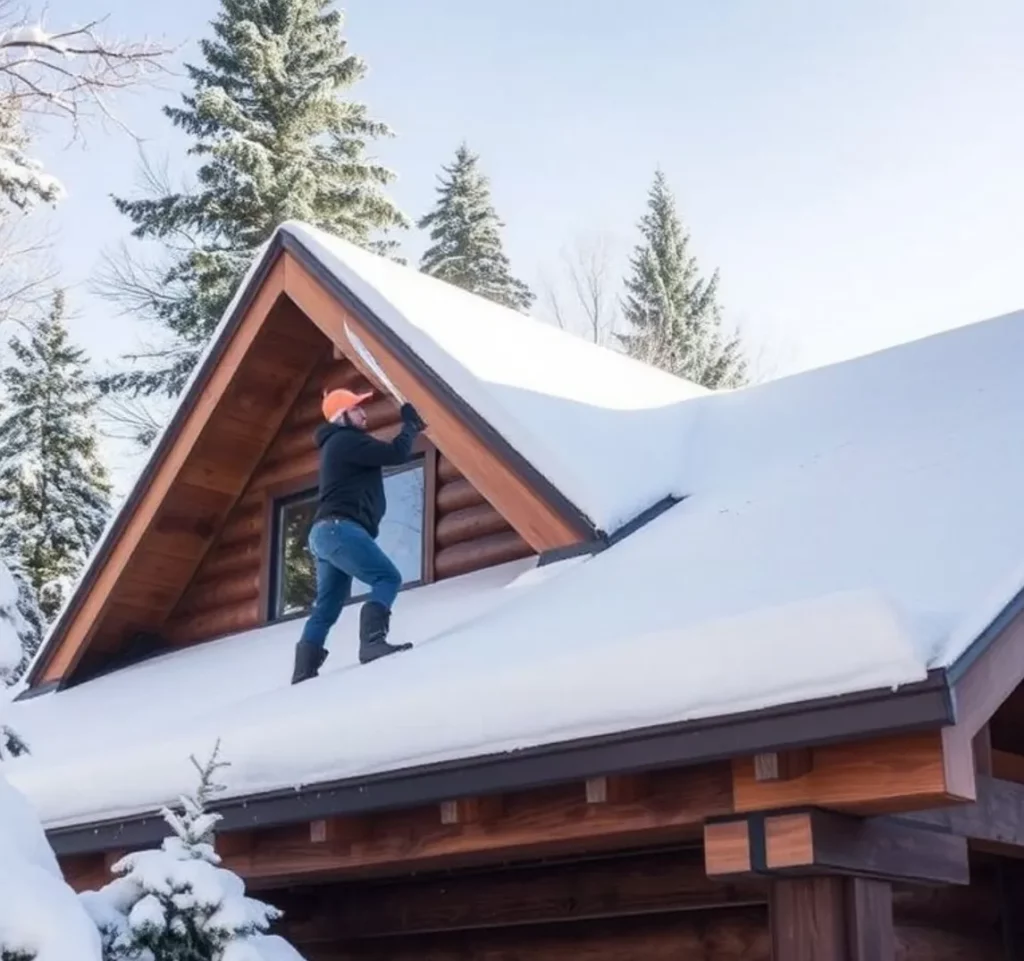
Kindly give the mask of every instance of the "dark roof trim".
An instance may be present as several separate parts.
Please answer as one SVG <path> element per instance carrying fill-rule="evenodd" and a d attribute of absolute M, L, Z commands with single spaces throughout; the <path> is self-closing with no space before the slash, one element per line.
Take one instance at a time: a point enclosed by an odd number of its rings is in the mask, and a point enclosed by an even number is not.
<path fill-rule="evenodd" d="M 988 650 L 995 641 L 1000 638 L 1016 619 L 1024 615 L 1024 589 L 1021 589 L 1006 605 L 995 618 L 978 636 L 965 651 L 947 670 L 951 685 L 956 685 Z"/>
<path fill-rule="evenodd" d="M 192 408 L 191 399 L 205 388 L 233 334 L 246 314 L 283 249 L 279 234 L 275 234 L 217 338 L 210 346 L 187 390 L 178 400 L 171 418 L 130 491 L 97 549 L 88 568 L 79 580 L 69 602 L 49 631 L 46 641 L 27 672 L 27 683 L 32 687 L 47 664 L 69 622 L 77 612 L 97 571 L 102 568 L 154 475 L 177 436 L 183 422 Z"/>
<path fill-rule="evenodd" d="M 609 536 L 605 535 L 600 537 L 564 547 L 551 549 L 540 554 L 538 560 L 538 568 L 579 556 L 593 556 L 620 542 L 645 526 L 669 509 L 682 501 L 684 497 L 669 496 L 660 500 L 617 529 Z"/>
<path fill-rule="evenodd" d="M 224 831 L 262 828 L 328 817 L 419 806 L 456 798 L 525 790 L 602 775 L 685 766 L 775 750 L 936 728 L 955 721 L 952 697 L 944 672 L 933 672 L 925 681 L 894 691 L 885 689 L 715 718 L 690 721 L 572 741 L 514 752 L 466 759 L 229 800 L 218 807 Z M 54 829 L 47 834 L 57 854 L 65 856 L 150 845 L 159 841 L 167 832 L 161 817 L 152 814 L 115 821 Z"/>
<path fill-rule="evenodd" d="M 508 469 L 542 497 L 584 541 L 603 536 L 586 516 L 454 390 L 341 281 L 332 273 L 292 234 L 284 231 L 281 235 L 284 248 L 291 254 L 354 315 L 374 333 L 406 368 L 416 373 L 430 388 L 466 429 L 478 437 Z"/>

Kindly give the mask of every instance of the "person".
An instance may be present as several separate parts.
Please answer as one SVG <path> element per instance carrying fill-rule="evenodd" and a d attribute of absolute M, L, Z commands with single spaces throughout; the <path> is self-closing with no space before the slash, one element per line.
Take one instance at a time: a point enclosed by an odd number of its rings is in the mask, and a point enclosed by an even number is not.
<path fill-rule="evenodd" d="M 387 641 L 391 610 L 402 581 L 400 572 L 376 542 L 386 505 L 382 469 L 409 461 L 415 437 L 425 426 L 413 406 L 407 403 L 401 406 L 401 431 L 389 442 L 376 439 L 367 432 L 367 416 L 363 405 L 373 394 L 337 389 L 324 393 L 322 409 L 326 422 L 316 430 L 315 441 L 319 450 L 319 501 L 307 542 L 315 561 L 317 594 L 296 649 L 292 684 L 316 677 L 327 656 L 325 641 L 349 596 L 354 577 L 370 586 L 370 595 L 360 610 L 359 661 L 364 664 L 411 648 L 411 644 L 392 645 Z"/>

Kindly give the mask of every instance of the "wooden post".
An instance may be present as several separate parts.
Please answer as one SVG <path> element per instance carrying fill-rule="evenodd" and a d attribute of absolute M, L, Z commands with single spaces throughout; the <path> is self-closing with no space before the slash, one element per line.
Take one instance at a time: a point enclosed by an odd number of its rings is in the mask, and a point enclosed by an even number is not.
<path fill-rule="evenodd" d="M 860 878 L 822 876 L 779 880 L 772 882 L 770 901 L 770 919 L 773 961 L 895 961 L 895 941 L 892 911 L 892 892 L 890 883 Z"/>

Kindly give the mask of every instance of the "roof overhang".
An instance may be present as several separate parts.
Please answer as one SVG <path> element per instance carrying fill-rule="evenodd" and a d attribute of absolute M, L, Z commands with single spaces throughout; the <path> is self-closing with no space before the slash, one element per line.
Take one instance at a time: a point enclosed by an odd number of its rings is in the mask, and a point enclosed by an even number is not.
<path fill-rule="evenodd" d="M 894 691 L 885 689 L 737 714 L 581 739 L 518 751 L 438 763 L 370 776 L 307 785 L 296 789 L 235 798 L 216 806 L 224 831 L 271 827 L 329 817 L 422 806 L 460 797 L 492 795 L 601 776 L 680 767 L 774 751 L 937 729 L 955 723 L 954 701 L 945 672 L 934 672 L 925 680 Z M 132 817 L 52 829 L 47 833 L 57 855 L 68 856 L 154 844 L 167 834 L 166 824 L 157 812 Z"/>

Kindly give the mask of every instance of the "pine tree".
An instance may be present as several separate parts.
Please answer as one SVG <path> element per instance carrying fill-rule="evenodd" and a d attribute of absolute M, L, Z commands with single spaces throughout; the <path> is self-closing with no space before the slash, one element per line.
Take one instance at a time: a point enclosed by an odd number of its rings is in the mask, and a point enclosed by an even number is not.
<path fill-rule="evenodd" d="M 500 232 L 503 226 L 491 202 L 489 182 L 479 169 L 479 158 L 464 144 L 458 148 L 453 164 L 444 167 L 437 190 L 438 198 L 434 209 L 419 221 L 419 229 L 429 229 L 432 243 L 422 257 L 419 269 L 440 279 L 514 309 L 527 311 L 534 301 L 534 295 L 525 283 L 511 275 L 509 259 L 504 252 Z"/>
<path fill-rule="evenodd" d="M 65 586 L 79 571 L 104 526 L 109 512 L 110 487 L 106 471 L 98 458 L 96 429 L 92 417 L 97 398 L 89 379 L 84 353 L 70 344 L 64 320 L 64 295 L 56 292 L 51 312 L 33 326 L 29 337 L 15 337 L 9 345 L 15 362 L 0 371 L 0 388 L 4 390 L 6 416 L 0 416 L 0 550 L 35 593 L 43 620 L 50 621 L 63 604 Z M 26 603 L 21 612 L 32 617 Z"/>
<path fill-rule="evenodd" d="M 242 879 L 222 867 L 214 845 L 214 830 L 221 816 L 207 810 L 212 799 L 223 787 L 215 782 L 217 772 L 228 765 L 219 760 L 219 743 L 208 761 L 202 764 L 192 758 L 200 779 L 195 794 L 181 797 L 181 813 L 165 808 L 162 813 L 172 832 L 159 849 L 129 854 L 112 867 L 117 878 L 100 891 L 83 895 L 83 902 L 99 928 L 103 939 L 105 961 L 142 961 L 147 958 L 162 961 L 220 961 L 231 945 L 261 936 L 281 913 L 275 908 L 246 896 Z"/>
<path fill-rule="evenodd" d="M 723 329 L 721 309 L 717 301 L 718 279 L 717 270 L 708 280 L 701 276 L 695 257 L 690 251 L 690 236 L 684 231 L 677 213 L 675 200 L 662 171 L 658 170 L 649 193 L 648 208 L 639 225 L 644 241 L 635 248 L 631 261 L 632 274 L 625 281 L 627 294 L 622 306 L 629 333 L 618 335 L 630 355 L 709 388 L 741 386 L 746 380 L 746 365 L 739 338 L 727 336 Z"/>
<path fill-rule="evenodd" d="M 4 723 L 2 712 L 5 699 L 2 688 L 15 682 L 22 672 L 27 659 L 27 651 L 37 636 L 21 612 L 24 590 L 24 585 L 19 582 L 0 557 L 0 762 L 27 752 L 27 747 L 19 735 L 8 725 Z"/>
<path fill-rule="evenodd" d="M 153 368 L 122 373 L 103 380 L 105 389 L 132 393 L 177 395 L 255 253 L 282 221 L 298 218 L 362 245 L 385 251 L 393 246 L 379 238 L 380 232 L 406 224 L 405 218 L 383 191 L 395 174 L 366 155 L 371 140 L 391 135 L 387 126 L 370 118 L 365 106 L 340 96 L 366 73 L 363 61 L 346 52 L 341 12 L 331 9 L 331 0 L 223 0 L 212 26 L 214 37 L 200 42 L 204 63 L 186 67 L 193 88 L 181 107 L 165 107 L 167 118 L 194 140 L 189 153 L 200 160 L 194 189 L 178 193 L 150 177 L 156 196 L 140 199 L 115 199 L 116 206 L 134 222 L 133 236 L 165 244 L 170 262 L 155 275 L 135 265 L 116 268 L 105 284 L 109 293 L 162 327 L 170 335 L 171 345 L 148 356 Z"/>

